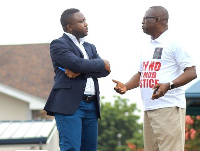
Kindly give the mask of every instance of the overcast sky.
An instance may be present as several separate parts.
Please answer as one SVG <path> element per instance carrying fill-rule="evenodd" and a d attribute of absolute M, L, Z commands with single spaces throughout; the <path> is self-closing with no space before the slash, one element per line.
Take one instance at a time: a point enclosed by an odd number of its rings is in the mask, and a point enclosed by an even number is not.
<path fill-rule="evenodd" d="M 49 43 L 54 39 L 62 36 L 63 32 L 60 23 L 60 16 L 63 11 L 68 8 L 78 8 L 85 16 L 89 29 L 89 33 L 85 41 L 95 44 L 101 57 L 110 61 L 112 73 L 108 77 L 99 79 L 101 95 L 106 97 L 105 101 L 113 101 L 113 95 L 118 95 L 113 89 L 115 85 L 111 80 L 114 79 L 126 82 L 138 71 L 138 64 L 139 60 L 140 46 L 145 44 L 145 41 L 150 38 L 142 32 L 141 25 L 142 19 L 147 9 L 151 6 L 159 5 L 165 7 L 169 12 L 169 30 L 174 31 L 174 34 L 179 35 L 191 54 L 197 66 L 197 72 L 200 76 L 200 56 L 199 52 L 200 34 L 200 23 L 199 16 L 200 12 L 198 0 L 116 0 L 6 0 L 1 1 L 0 10 L 0 21 L 1 25 L 0 32 L 0 45 L 13 44 Z M 137 103 L 138 108 L 142 110 L 142 102 L 140 98 L 140 93 L 139 89 L 130 91 L 121 97 L 130 99 L 130 103 Z M 197 81 L 197 79 L 190 84 L 187 85 L 186 88 L 193 83 Z"/>

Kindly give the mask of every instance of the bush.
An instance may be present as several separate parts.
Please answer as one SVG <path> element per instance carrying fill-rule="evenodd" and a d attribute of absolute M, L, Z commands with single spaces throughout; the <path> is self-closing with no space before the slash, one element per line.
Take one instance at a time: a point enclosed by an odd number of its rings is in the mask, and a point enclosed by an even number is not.
<path fill-rule="evenodd" d="M 186 117 L 185 134 L 185 151 L 200 151 L 200 142 L 199 144 L 200 140 L 200 115 L 195 116 L 191 116 L 187 115 Z"/>

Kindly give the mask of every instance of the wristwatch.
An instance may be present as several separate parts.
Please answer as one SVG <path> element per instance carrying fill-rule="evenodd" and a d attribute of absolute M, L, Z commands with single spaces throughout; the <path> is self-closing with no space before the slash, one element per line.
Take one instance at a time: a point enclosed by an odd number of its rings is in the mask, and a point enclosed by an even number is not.
<path fill-rule="evenodd" d="M 168 83 L 170 83 L 170 90 L 174 89 L 174 83 L 172 81 Z"/>

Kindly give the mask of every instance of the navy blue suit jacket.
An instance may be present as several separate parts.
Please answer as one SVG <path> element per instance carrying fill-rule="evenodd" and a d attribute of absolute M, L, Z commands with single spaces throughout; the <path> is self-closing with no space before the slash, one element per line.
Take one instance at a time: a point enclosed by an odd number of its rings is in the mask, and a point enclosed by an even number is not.
<path fill-rule="evenodd" d="M 86 42 L 85 41 L 83 45 L 90 59 L 85 59 L 81 51 L 65 33 L 63 36 L 59 38 L 52 41 L 50 45 L 50 54 L 55 74 L 54 80 L 54 84 L 51 91 L 48 99 L 44 108 L 47 112 L 48 115 L 54 115 L 54 113 L 60 113 L 68 115 L 73 114 L 76 110 L 79 105 L 84 93 L 87 80 L 88 77 L 92 77 L 94 81 L 98 104 L 98 109 L 99 117 L 100 119 L 99 87 L 97 78 L 108 76 L 109 72 L 105 70 L 105 66 L 103 61 L 97 53 L 96 49 L 94 45 Z M 64 71 L 60 70 L 58 67 L 66 68 L 76 73 L 82 73 L 74 79 L 71 79 L 66 76 Z"/>

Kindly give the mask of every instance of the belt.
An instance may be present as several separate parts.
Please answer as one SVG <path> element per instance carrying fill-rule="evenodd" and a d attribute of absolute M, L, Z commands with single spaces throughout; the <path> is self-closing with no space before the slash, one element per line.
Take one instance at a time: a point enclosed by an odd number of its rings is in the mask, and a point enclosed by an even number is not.
<path fill-rule="evenodd" d="M 88 103 L 94 101 L 96 99 L 96 95 L 83 95 L 82 100 L 83 100 Z"/>

